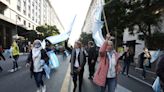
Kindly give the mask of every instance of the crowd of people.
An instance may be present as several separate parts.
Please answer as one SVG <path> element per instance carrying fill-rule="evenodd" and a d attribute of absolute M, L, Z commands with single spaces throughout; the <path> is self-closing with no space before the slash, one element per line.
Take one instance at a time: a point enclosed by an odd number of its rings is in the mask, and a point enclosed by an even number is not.
<path fill-rule="evenodd" d="M 118 74 L 122 73 L 124 75 L 129 76 L 129 71 L 130 65 L 134 60 L 134 53 L 131 48 L 127 47 L 124 53 L 121 55 L 116 51 L 111 40 L 111 38 L 110 34 L 107 34 L 104 42 L 102 46 L 101 46 L 98 51 L 96 46 L 95 46 L 93 41 L 89 41 L 86 49 L 80 41 L 76 41 L 74 45 L 74 47 L 69 48 L 68 52 L 69 51 L 71 55 L 70 61 L 71 67 L 71 74 L 73 81 L 74 87 L 72 92 L 76 92 L 78 83 L 79 83 L 78 92 L 82 92 L 82 90 L 83 76 L 86 63 L 88 63 L 88 72 L 89 70 L 88 79 L 90 79 L 91 80 L 101 88 L 101 92 L 105 92 L 107 86 L 109 92 L 115 92 L 115 91 L 117 84 Z M 49 42 L 46 43 L 46 49 L 42 49 L 42 45 L 40 40 L 35 40 L 30 48 L 31 48 L 30 52 L 28 57 L 26 67 L 30 66 L 31 76 L 32 77 L 34 77 L 36 83 L 37 89 L 38 87 L 37 92 L 46 92 L 46 86 L 43 81 L 43 77 L 44 73 L 43 64 L 49 64 L 48 62 L 49 58 L 46 51 L 50 51 L 52 49 Z M 147 68 L 151 68 L 151 62 L 150 64 L 151 55 L 147 48 L 144 48 L 142 53 L 141 53 L 139 57 L 140 59 L 140 66 L 143 70 L 141 75 L 142 75 L 144 80 L 146 77 L 146 70 Z M 17 63 L 20 53 L 19 48 L 15 40 L 13 42 L 10 49 L 11 53 L 10 58 L 12 58 L 13 66 L 13 67 L 10 72 L 14 72 L 18 70 L 18 61 Z M 164 55 L 161 55 L 159 59 L 157 60 L 159 61 L 157 65 L 157 76 L 159 76 L 161 81 L 161 87 L 164 88 L 164 75 L 163 77 L 164 71 L 164 65 L 163 61 L 164 59 Z M 0 48 L 0 59 L 6 60 L 2 53 L 3 53 L 3 50 L 1 45 Z M 0 72 L 4 71 L 3 70 L 1 66 L 0 67 Z M 96 65 L 98 61 L 98 66 L 96 69 L 95 65 Z M 122 63 L 119 61 L 123 61 Z M 67 46 L 66 49 L 68 48 Z M 126 69 L 126 74 L 125 72 Z"/>

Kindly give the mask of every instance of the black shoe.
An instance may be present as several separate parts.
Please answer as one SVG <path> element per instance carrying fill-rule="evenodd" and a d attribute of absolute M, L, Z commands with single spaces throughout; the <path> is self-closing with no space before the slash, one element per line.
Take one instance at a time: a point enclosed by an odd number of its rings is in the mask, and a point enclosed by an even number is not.
<path fill-rule="evenodd" d="M 88 77 L 88 79 L 93 80 L 93 77 Z"/>
<path fill-rule="evenodd" d="M 3 70 L 0 66 L 0 72 L 4 71 Z"/>

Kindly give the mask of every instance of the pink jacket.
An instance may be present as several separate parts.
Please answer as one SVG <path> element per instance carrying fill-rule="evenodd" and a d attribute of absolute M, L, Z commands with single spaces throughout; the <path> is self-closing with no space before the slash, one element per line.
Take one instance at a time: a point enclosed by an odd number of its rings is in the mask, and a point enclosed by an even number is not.
<path fill-rule="evenodd" d="M 95 74 L 93 79 L 94 83 L 100 86 L 105 86 L 107 75 L 108 74 L 109 62 L 107 56 L 106 50 L 108 42 L 106 40 L 101 48 L 100 47 L 99 54 L 99 60 L 100 60 L 98 68 Z M 119 58 L 119 54 L 115 52 L 115 53 L 117 64 L 115 68 L 116 68 L 116 73 L 118 74 L 120 72 L 121 68 L 121 66 L 120 66 L 118 58 Z"/>

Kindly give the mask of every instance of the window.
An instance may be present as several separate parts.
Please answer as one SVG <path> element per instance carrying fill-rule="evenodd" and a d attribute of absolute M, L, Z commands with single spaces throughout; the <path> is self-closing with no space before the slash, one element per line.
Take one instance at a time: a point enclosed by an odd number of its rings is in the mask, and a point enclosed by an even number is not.
<path fill-rule="evenodd" d="M 32 5 L 34 8 L 34 2 L 33 0 Z"/>
<path fill-rule="evenodd" d="M 24 0 L 23 3 L 24 7 L 23 12 L 25 16 L 26 14 L 26 0 Z"/>
<path fill-rule="evenodd" d="M 31 9 L 30 4 L 28 7 L 29 12 Z"/>
<path fill-rule="evenodd" d="M 17 5 L 17 10 L 20 11 L 21 11 L 21 0 L 18 0 Z"/>
<path fill-rule="evenodd" d="M 30 22 L 28 25 L 29 29 L 31 26 Z"/>
<path fill-rule="evenodd" d="M 29 19 L 31 16 L 31 14 L 29 12 L 28 15 Z"/>
<path fill-rule="evenodd" d="M 33 26 L 33 31 L 34 29 L 34 24 Z"/>
<path fill-rule="evenodd" d="M 23 10 L 24 15 L 26 15 L 26 10 Z"/>
<path fill-rule="evenodd" d="M 24 19 L 24 24 L 26 27 L 26 21 Z"/>
<path fill-rule="evenodd" d="M 32 18 L 33 22 L 34 20 L 34 15 Z"/>
<path fill-rule="evenodd" d="M 20 22 L 21 20 L 21 19 L 18 15 L 17 18 Z"/>

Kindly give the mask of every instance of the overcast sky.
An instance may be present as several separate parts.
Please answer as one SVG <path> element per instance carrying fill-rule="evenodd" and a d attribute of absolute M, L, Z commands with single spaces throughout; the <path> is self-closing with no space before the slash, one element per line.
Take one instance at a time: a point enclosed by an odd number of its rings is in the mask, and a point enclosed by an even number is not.
<path fill-rule="evenodd" d="M 70 27 L 70 25 L 75 15 L 77 15 L 76 18 L 75 23 L 74 21 L 74 25 L 72 29 L 73 33 L 72 31 L 70 38 L 70 41 L 69 41 L 72 46 L 74 42 L 74 41 L 78 39 L 81 32 L 80 32 L 82 27 L 87 13 L 91 0 L 49 0 L 52 2 L 52 6 L 53 6 L 57 14 L 63 25 L 65 29 L 66 32 Z"/>

